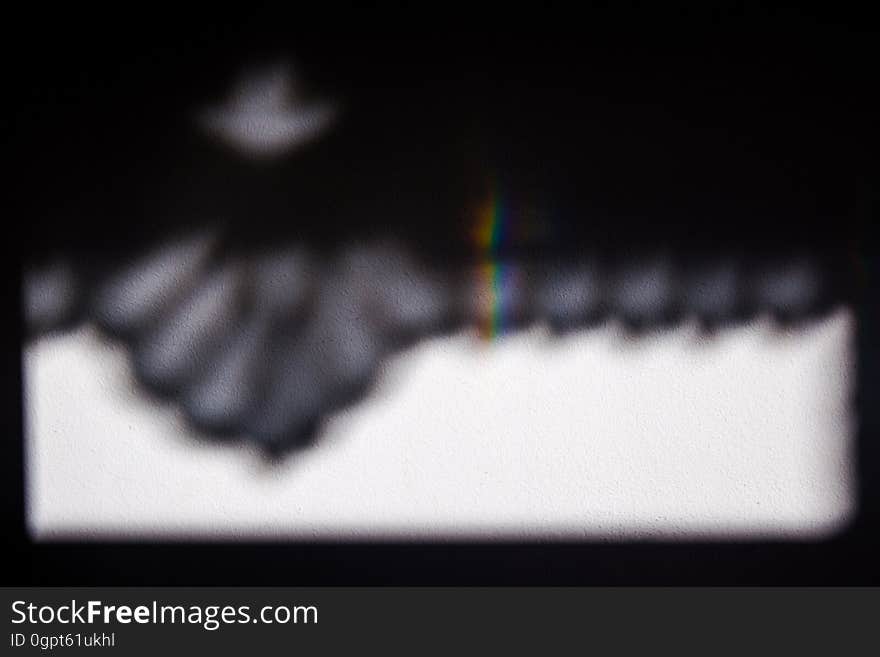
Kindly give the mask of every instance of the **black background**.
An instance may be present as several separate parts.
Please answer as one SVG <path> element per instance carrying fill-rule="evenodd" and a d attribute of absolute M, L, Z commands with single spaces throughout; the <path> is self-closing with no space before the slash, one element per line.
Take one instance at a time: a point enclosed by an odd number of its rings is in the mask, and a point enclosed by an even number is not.
<path fill-rule="evenodd" d="M 10 550 L 4 583 L 23 585 L 299 584 L 867 584 L 880 582 L 878 526 L 877 367 L 875 299 L 876 255 L 868 236 L 876 195 L 874 71 L 876 33 L 863 16 L 797 11 L 595 9 L 566 15 L 550 10 L 515 15 L 510 9 L 437 13 L 427 9 L 367 10 L 336 6 L 320 12 L 296 8 L 283 13 L 247 6 L 225 14 L 218 9 L 202 14 L 131 12 L 122 15 L 45 12 L 9 17 L 6 49 L 9 163 L 13 206 L 7 217 L 9 339 L 5 343 L 5 539 Z M 757 145 L 758 162 L 770 163 L 768 177 L 740 177 L 752 169 L 742 162 L 710 162 L 727 182 L 702 196 L 673 193 L 699 166 L 673 174 L 649 161 L 628 181 L 640 187 L 627 217 L 654 208 L 677 208 L 662 224 L 666 232 L 688 234 L 704 226 L 703 241 L 746 238 L 754 246 L 805 239 L 850 253 L 858 274 L 855 292 L 860 321 L 857 408 L 859 415 L 859 514 L 843 535 L 825 542 L 674 543 L 258 544 L 139 543 L 34 544 L 25 533 L 22 465 L 20 335 L 17 318 L 20 255 L 36 252 L 52 240 L 92 248 L 99 231 L 105 238 L 99 250 L 122 249 L 133 234 L 140 238 L 155 228 L 130 216 L 126 222 L 106 219 L 132 189 L 125 179 L 105 195 L 94 177 L 112 172 L 115 162 L 138 162 L 131 180 L 162 168 L 142 155 L 158 156 L 167 108 L 214 91 L 243 53 L 271 53 L 279 48 L 318 54 L 304 63 L 320 89 L 370 87 L 374 93 L 399 91 L 401 79 L 446 84 L 461 70 L 477 71 L 464 85 L 489 108 L 506 101 L 513 74 L 486 90 L 493 63 L 502 62 L 527 78 L 562 82 L 595 61 L 605 90 L 644 108 L 646 95 L 660 108 L 712 107 L 715 123 L 741 126 L 733 142 Z M 721 197 L 757 203 L 767 214 L 759 221 L 724 219 L 722 236 L 706 228 L 700 211 Z M 108 158 L 85 172 L 63 159 L 66 153 L 88 153 L 90 148 Z M 639 218 L 626 226 L 630 233 L 650 235 L 657 222 Z M 699 129 L 679 145 L 692 154 L 701 147 Z M 568 65 L 565 58 L 579 53 L 589 62 Z M 105 204 L 90 217 L 83 210 L 93 203 Z M 96 129 L 70 132 L 70 126 L 85 123 Z M 72 135 L 67 149 L 59 147 L 59 135 Z M 426 60 L 437 66 L 430 77 L 423 74 Z M 100 111 L 118 117 L 105 126 Z M 409 48 L 424 57 L 401 57 Z M 622 197 L 610 194 L 606 210 Z M 419 237 L 437 237 L 422 226 Z M 387 71 L 376 63 L 397 62 Z"/>

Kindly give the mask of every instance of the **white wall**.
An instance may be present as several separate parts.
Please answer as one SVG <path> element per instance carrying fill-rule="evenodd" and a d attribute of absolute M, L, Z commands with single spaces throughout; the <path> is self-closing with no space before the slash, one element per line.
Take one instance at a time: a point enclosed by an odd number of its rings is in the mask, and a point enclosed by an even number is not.
<path fill-rule="evenodd" d="M 195 439 L 171 407 L 157 405 L 132 387 L 125 351 L 87 329 L 30 344 L 25 353 L 28 521 L 38 539 L 167 537 L 428 538 L 478 537 L 596 539 L 669 538 L 747 538 L 825 536 L 840 528 L 855 512 L 853 421 L 850 412 L 854 319 L 844 310 L 821 322 L 782 334 L 764 320 L 700 342 L 690 327 L 627 341 L 613 325 L 556 340 L 537 329 L 487 345 L 465 335 L 424 343 L 392 363 L 369 399 L 331 419 L 316 447 L 273 466 L 251 450 Z"/>

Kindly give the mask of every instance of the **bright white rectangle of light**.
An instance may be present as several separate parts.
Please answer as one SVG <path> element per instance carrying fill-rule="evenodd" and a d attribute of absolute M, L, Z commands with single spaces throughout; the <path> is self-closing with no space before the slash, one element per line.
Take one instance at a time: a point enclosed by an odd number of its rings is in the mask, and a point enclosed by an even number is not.
<path fill-rule="evenodd" d="M 781 332 L 762 320 L 703 339 L 689 327 L 627 340 L 613 324 L 555 339 L 539 329 L 511 335 L 488 346 L 466 335 L 430 340 L 391 361 L 370 397 L 331 418 L 315 447 L 272 465 L 245 448 L 195 440 L 174 410 L 133 389 L 124 349 L 101 340 L 90 328 L 37 341 L 25 350 L 25 384 L 27 518 L 36 539 L 116 539 L 445 540 L 449 539 L 572 540 L 723 540 L 827 537 L 844 527 L 856 511 L 854 423 L 851 415 L 854 318 L 845 309 L 803 328 Z"/>

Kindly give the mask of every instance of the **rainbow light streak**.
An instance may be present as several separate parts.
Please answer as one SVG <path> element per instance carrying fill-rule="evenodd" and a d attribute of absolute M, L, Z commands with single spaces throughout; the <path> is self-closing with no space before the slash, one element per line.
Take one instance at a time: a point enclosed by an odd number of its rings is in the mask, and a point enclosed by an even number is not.
<path fill-rule="evenodd" d="M 479 325 L 480 333 L 485 339 L 490 340 L 502 334 L 505 327 L 506 314 L 505 301 L 510 289 L 511 268 L 498 260 L 498 251 L 505 237 L 507 224 L 506 210 L 497 191 L 497 186 L 493 185 L 487 201 L 481 206 L 477 214 L 477 222 L 474 236 L 478 247 L 485 260 L 478 268 L 478 298 L 484 301 L 480 310 L 480 320 Z"/>

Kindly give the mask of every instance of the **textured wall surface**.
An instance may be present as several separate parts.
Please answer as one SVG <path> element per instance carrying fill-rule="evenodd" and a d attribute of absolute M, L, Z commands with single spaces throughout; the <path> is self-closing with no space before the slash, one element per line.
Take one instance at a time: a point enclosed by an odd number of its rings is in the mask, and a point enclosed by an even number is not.
<path fill-rule="evenodd" d="M 555 538 L 577 539 L 822 537 L 841 528 L 856 510 L 854 427 L 851 415 L 853 318 L 845 310 L 815 323 L 781 332 L 762 320 L 703 339 L 687 326 L 630 340 L 613 325 L 552 339 L 540 327 L 487 344 L 465 334 L 424 342 L 389 363 L 372 393 L 363 402 L 333 416 L 322 429 L 320 443 L 275 464 L 243 447 L 198 440 L 172 407 L 150 399 L 132 385 L 130 366 L 123 348 L 102 339 L 88 326 L 66 335 L 41 338 L 25 351 L 28 519 L 32 534 L 39 539 L 170 537 L 333 539 L 364 538 Z"/>

